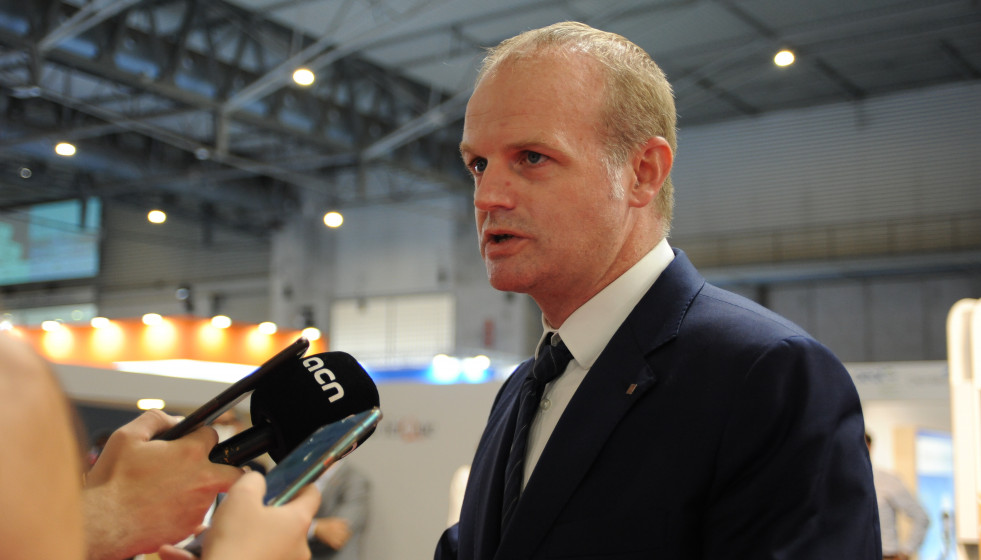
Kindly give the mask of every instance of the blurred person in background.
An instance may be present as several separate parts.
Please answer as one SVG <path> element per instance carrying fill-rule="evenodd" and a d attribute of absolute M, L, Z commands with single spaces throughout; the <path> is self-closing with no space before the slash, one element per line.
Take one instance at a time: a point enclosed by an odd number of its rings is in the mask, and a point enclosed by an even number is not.
<path fill-rule="evenodd" d="M 908 560 L 914 556 L 924 540 L 930 521 L 926 511 L 898 476 L 873 464 L 873 472 L 879 513 L 883 554 L 884 560 Z M 909 530 L 905 539 L 901 542 L 897 526 L 897 519 L 904 514 L 909 520 Z M 865 435 L 867 445 L 871 454 L 873 441 L 872 437 L 867 431 Z"/>
<path fill-rule="evenodd" d="M 368 518 L 371 486 L 370 482 L 362 472 L 348 463 L 342 462 L 335 464 L 313 484 L 321 492 L 321 503 L 309 530 L 308 537 L 313 560 L 357 560 L 361 558 L 361 542 Z"/>

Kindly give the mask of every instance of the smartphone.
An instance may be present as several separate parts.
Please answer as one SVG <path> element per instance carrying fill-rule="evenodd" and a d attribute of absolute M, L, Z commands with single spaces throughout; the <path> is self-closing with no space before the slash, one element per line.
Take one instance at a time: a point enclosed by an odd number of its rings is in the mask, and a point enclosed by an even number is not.
<path fill-rule="evenodd" d="M 326 425 L 315 431 L 310 437 L 300 444 L 266 474 L 266 491 L 263 501 L 268 506 L 277 506 L 287 503 L 305 486 L 315 481 L 332 465 L 352 451 L 371 434 L 382 417 L 382 413 L 377 406 L 365 411 Z M 196 556 L 200 557 L 206 529 L 183 548 Z"/>
<path fill-rule="evenodd" d="M 383 415 L 378 407 L 373 408 L 321 427 L 269 471 L 266 476 L 267 489 L 264 500 L 266 505 L 277 506 L 288 502 L 306 485 L 313 482 L 331 466 L 352 451 L 369 436 Z"/>
<path fill-rule="evenodd" d="M 181 422 L 158 435 L 152 439 L 171 441 L 212 422 L 219 416 L 236 405 L 255 389 L 259 382 L 291 358 L 300 357 L 308 350 L 310 343 L 305 337 L 301 337 L 272 357 L 255 370 L 236 382 L 193 412 L 185 417 Z"/>

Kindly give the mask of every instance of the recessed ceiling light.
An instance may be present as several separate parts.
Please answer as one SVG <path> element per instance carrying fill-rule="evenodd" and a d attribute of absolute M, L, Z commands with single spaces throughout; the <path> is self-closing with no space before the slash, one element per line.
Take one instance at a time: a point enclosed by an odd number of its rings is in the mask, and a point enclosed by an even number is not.
<path fill-rule="evenodd" d="M 157 224 L 161 224 L 165 222 L 167 218 L 166 213 L 160 210 L 151 210 L 147 215 L 147 219 L 152 223 Z"/>
<path fill-rule="evenodd" d="M 777 53 L 774 57 L 774 64 L 781 67 L 785 67 L 790 65 L 795 62 L 795 56 L 793 52 L 785 49 Z"/>
<path fill-rule="evenodd" d="M 301 330 L 301 335 L 311 341 L 318 340 L 322 335 L 320 330 L 314 327 L 308 327 Z"/>
<path fill-rule="evenodd" d="M 152 326 L 160 324 L 163 322 L 163 317 L 156 313 L 146 313 L 142 318 L 143 323 L 148 326 Z"/>
<path fill-rule="evenodd" d="M 66 142 L 61 142 L 56 145 L 54 149 L 55 153 L 61 156 L 66 157 L 70 157 L 76 154 L 76 148 L 73 144 Z"/>
<path fill-rule="evenodd" d="M 163 409 L 165 405 L 165 401 L 161 399 L 153 398 L 145 398 L 137 400 L 137 406 L 140 410 Z"/>
<path fill-rule="evenodd" d="M 340 227 L 343 223 L 344 219 L 342 215 L 337 212 L 333 211 L 325 214 L 323 220 L 326 226 L 331 228 L 335 228 Z"/>
<path fill-rule="evenodd" d="M 306 68 L 300 68 L 295 70 L 292 76 L 295 83 L 304 87 L 312 85 L 316 79 L 314 73 L 310 70 Z"/>

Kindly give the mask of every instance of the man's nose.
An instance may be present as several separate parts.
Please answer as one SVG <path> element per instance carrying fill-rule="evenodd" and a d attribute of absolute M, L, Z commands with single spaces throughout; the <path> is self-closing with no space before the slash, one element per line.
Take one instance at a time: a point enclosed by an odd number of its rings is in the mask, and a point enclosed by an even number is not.
<path fill-rule="evenodd" d="M 514 189 L 513 179 L 509 174 L 504 166 L 493 166 L 488 164 L 483 173 L 475 180 L 474 203 L 476 209 L 482 211 L 490 211 L 495 209 L 510 208 L 514 206 Z"/>

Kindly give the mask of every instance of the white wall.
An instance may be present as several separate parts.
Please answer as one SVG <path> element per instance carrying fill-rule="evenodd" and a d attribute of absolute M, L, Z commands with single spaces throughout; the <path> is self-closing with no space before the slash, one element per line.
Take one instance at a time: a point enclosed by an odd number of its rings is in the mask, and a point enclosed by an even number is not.
<path fill-rule="evenodd" d="M 345 459 L 363 471 L 372 481 L 372 504 L 363 555 L 364 560 L 398 560 L 431 558 L 437 541 L 448 523 L 450 481 L 456 468 L 470 463 L 499 384 L 437 386 L 429 385 L 387 384 L 379 387 L 384 418 L 375 434 L 356 453 Z"/>

